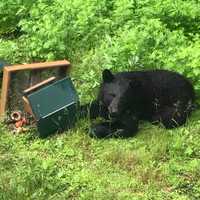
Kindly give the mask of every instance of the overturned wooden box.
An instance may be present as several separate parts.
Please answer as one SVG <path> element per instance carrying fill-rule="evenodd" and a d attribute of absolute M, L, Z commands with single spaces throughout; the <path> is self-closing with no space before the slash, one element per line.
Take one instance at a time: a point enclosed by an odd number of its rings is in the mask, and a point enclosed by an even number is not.
<path fill-rule="evenodd" d="M 44 79 L 48 78 L 48 77 L 52 76 L 51 71 L 56 71 L 56 79 L 61 79 L 66 76 L 66 75 L 69 71 L 70 67 L 70 63 L 66 60 L 61 60 L 63 61 L 48 62 L 38 63 L 19 65 L 5 66 L 3 69 L 3 77 L 1 94 L 0 107 L 0 115 L 1 117 L 5 116 L 5 115 L 8 110 L 9 106 L 11 103 L 11 101 L 13 101 L 20 105 L 19 107 L 21 110 L 23 103 L 21 99 L 23 95 L 23 90 L 40 82 Z M 14 80 L 25 82 L 26 80 L 26 84 L 17 83 L 17 85 Z M 23 73 L 19 78 L 15 75 L 19 73 Z M 10 110 L 15 110 L 19 108 L 14 106 Z M 16 90 L 12 88 L 14 86 L 20 89 Z M 42 76 L 43 71 L 44 73 L 45 71 L 45 76 Z M 28 77 L 27 74 L 23 74 L 24 73 L 28 73 Z M 46 73 L 47 71 L 50 73 Z M 21 102 L 16 102 L 19 101 Z"/>
<path fill-rule="evenodd" d="M 26 106 L 27 112 L 32 113 L 37 123 L 38 130 L 41 137 L 45 137 L 52 134 L 56 132 L 62 132 L 72 127 L 75 123 L 77 119 L 77 115 L 79 106 L 78 96 L 71 80 L 69 77 L 55 81 L 55 77 L 53 77 L 36 85 L 31 87 L 24 91 L 24 98 Z"/>

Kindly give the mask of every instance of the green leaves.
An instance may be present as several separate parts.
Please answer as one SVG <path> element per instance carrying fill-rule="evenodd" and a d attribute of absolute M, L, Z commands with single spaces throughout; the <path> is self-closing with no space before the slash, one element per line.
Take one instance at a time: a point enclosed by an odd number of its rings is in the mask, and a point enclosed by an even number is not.
<path fill-rule="evenodd" d="M 51 1 L 45 0 L 39 0 L 35 1 L 17 1 L 13 4 L 11 3 L 1 2 L 0 7 L 3 11 L 7 10 L 7 13 L 0 17 L 0 27 L 7 28 L 11 25 L 14 31 L 17 27 L 20 33 L 18 37 L 7 40 L 3 34 L 0 45 L 0 57 L 6 59 L 12 63 L 35 62 L 48 60 L 69 59 L 74 65 L 73 75 L 82 101 L 89 100 L 94 96 L 90 93 L 99 86 L 101 72 L 105 67 L 117 71 L 132 70 L 139 69 L 162 68 L 177 71 L 190 78 L 193 82 L 196 90 L 200 90 L 200 82 L 199 78 L 200 72 L 199 60 L 200 44 L 199 5 L 197 1 L 169 0 L 162 1 L 148 0 L 143 1 L 135 0 L 119 0 L 115 1 L 101 0 L 85 0 L 64 1 L 58 0 Z M 17 13 L 15 17 L 12 12 Z"/>

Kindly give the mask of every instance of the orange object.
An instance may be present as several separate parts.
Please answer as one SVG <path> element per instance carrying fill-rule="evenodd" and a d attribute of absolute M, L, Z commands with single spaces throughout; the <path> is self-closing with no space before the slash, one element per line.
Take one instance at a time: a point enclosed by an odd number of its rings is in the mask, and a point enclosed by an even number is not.
<path fill-rule="evenodd" d="M 26 119 L 23 117 L 23 118 L 15 123 L 15 126 L 16 128 L 23 127 L 23 125 L 26 125 L 28 123 Z"/>

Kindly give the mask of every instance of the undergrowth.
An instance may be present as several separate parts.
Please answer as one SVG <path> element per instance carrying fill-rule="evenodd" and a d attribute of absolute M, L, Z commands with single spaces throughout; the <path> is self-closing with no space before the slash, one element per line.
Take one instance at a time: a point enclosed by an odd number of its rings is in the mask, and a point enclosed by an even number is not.
<path fill-rule="evenodd" d="M 186 125 L 183 127 L 168 131 L 161 127 L 151 125 L 148 123 L 141 122 L 139 131 L 135 138 L 127 139 L 113 139 L 99 140 L 90 138 L 87 134 L 89 124 L 87 120 L 83 120 L 79 122 L 74 129 L 59 135 L 55 135 L 46 139 L 41 139 L 37 137 L 34 131 L 28 134 L 15 135 L 8 133 L 6 128 L 1 126 L 0 145 L 0 199 L 4 200 L 13 199 L 88 199 L 127 199 L 139 200 L 152 199 L 161 200 L 165 199 L 196 200 L 200 198 L 200 147 L 199 145 L 200 121 L 198 120 L 199 112 L 196 111 Z"/>

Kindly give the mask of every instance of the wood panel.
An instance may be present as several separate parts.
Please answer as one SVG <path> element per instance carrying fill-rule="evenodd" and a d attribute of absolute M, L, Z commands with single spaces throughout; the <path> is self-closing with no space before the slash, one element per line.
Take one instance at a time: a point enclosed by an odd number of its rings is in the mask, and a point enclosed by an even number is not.
<path fill-rule="evenodd" d="M 52 68 L 56 68 L 65 67 L 67 70 L 70 66 L 70 65 L 69 61 L 65 60 L 61 61 L 49 62 L 39 63 L 27 64 L 21 65 L 5 66 L 4 68 L 9 71 L 13 71 L 30 70 L 43 69 Z"/>
<path fill-rule="evenodd" d="M 35 117 L 32 111 L 32 109 L 28 100 L 25 96 L 22 97 L 24 104 L 24 108 L 25 112 L 26 112 L 33 116 L 35 120 Z"/>
<path fill-rule="evenodd" d="M 3 73 L 3 79 L 2 88 L 1 95 L 0 110 L 0 115 L 3 115 L 5 113 L 7 100 L 8 96 L 9 87 L 10 83 L 11 74 L 8 70 L 4 68 Z"/>
<path fill-rule="evenodd" d="M 48 62 L 36 63 L 20 65 L 5 66 L 3 72 L 3 79 L 1 95 L 0 108 L 0 117 L 2 117 L 5 115 L 7 103 L 8 96 L 8 92 L 10 87 L 10 82 L 13 81 L 9 79 L 11 79 L 11 74 L 14 72 L 26 70 L 36 70 L 49 69 L 53 69 L 57 68 L 64 73 L 69 73 L 70 67 L 70 62 L 66 60 L 62 60 L 60 61 Z"/>
<path fill-rule="evenodd" d="M 43 81 L 37 84 L 32 86 L 29 88 L 23 91 L 25 95 L 26 95 L 31 92 L 47 84 L 48 84 L 56 79 L 56 77 L 50 77 L 50 78 Z"/>

